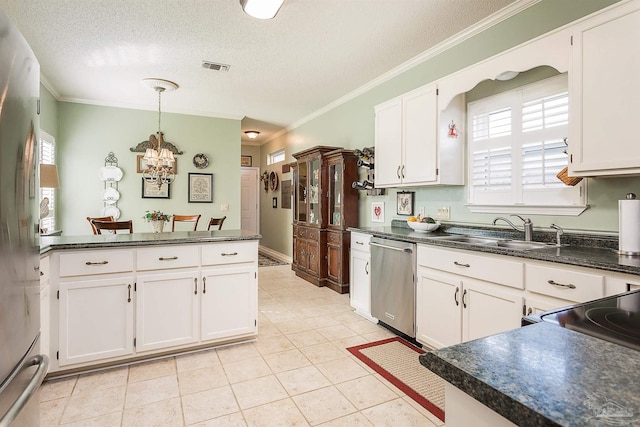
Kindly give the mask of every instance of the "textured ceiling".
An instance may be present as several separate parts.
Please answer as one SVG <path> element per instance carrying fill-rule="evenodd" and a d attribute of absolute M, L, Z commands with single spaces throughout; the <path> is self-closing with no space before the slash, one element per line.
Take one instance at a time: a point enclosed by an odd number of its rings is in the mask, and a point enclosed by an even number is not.
<path fill-rule="evenodd" d="M 243 13 L 238 0 L 0 0 L 0 8 L 15 21 L 39 59 L 45 84 L 61 100 L 131 108 L 157 109 L 157 94 L 139 83 L 143 78 L 154 77 L 175 81 L 181 88 L 162 96 L 162 111 L 243 119 L 242 129 L 257 128 L 262 132 L 257 141 L 263 142 L 280 129 L 292 124 L 510 4 L 516 0 L 286 0 L 273 20 L 257 20 Z M 200 67 L 203 60 L 230 64 L 229 72 L 216 72 Z"/>

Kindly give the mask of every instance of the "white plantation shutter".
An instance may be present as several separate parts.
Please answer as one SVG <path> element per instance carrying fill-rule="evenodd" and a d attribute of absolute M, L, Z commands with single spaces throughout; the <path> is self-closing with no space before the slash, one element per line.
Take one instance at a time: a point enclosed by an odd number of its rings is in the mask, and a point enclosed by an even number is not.
<path fill-rule="evenodd" d="M 568 103 L 567 78 L 564 74 L 471 103 L 468 107 L 469 149 L 469 203 L 473 205 L 516 206 L 566 206 L 584 204 L 582 183 L 575 187 L 568 187 L 555 176 L 568 164 L 566 138 L 568 134 Z"/>
<path fill-rule="evenodd" d="M 55 164 L 55 139 L 51 136 L 42 131 L 41 130 L 39 149 L 39 163 L 44 164 Z M 42 201 L 44 197 L 49 198 L 49 205 L 50 215 L 40 221 L 40 227 L 49 231 L 55 230 L 55 208 L 56 204 L 55 195 L 55 189 L 49 188 L 40 188 L 40 196 L 39 201 Z"/>

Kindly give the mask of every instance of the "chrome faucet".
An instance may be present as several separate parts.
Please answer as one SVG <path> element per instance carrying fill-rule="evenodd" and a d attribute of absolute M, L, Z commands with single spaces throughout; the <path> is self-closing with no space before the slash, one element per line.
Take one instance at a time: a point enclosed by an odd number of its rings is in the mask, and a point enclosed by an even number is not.
<path fill-rule="evenodd" d="M 498 220 L 502 220 L 511 226 L 514 230 L 519 231 L 523 231 L 525 236 L 524 237 L 524 241 L 531 241 L 533 233 L 533 224 L 529 217 L 525 219 L 518 215 L 510 215 L 520 218 L 523 222 L 523 226 L 521 230 L 509 220 L 503 217 L 496 217 L 493 221 L 494 226 Z"/>
<path fill-rule="evenodd" d="M 561 235 L 565 233 L 564 232 L 563 229 L 559 226 L 555 224 L 551 224 L 550 227 L 551 228 L 556 230 L 556 245 L 557 247 L 561 247 Z"/>

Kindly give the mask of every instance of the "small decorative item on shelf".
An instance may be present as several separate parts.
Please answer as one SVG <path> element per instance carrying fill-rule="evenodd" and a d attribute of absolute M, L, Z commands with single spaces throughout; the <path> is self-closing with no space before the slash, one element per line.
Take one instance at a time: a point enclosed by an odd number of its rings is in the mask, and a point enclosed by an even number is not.
<path fill-rule="evenodd" d="M 458 136 L 458 131 L 456 125 L 452 119 L 451 125 L 450 123 L 449 126 L 449 132 L 448 134 L 449 138 L 457 138 Z"/>
<path fill-rule="evenodd" d="M 153 210 L 155 211 L 147 211 L 143 217 L 144 220 L 151 223 L 153 228 L 153 233 L 159 233 L 163 232 L 164 223 L 170 221 L 171 215 L 163 213 L 164 212 Z"/>
<path fill-rule="evenodd" d="M 367 195 L 371 196 L 384 195 L 386 190 L 382 188 L 375 188 L 374 173 L 374 167 L 375 165 L 374 161 L 375 147 L 366 147 L 361 150 L 356 148 L 353 153 L 358 157 L 357 164 L 358 168 L 366 168 L 367 172 L 366 178 L 361 181 L 352 182 L 352 187 L 359 190 L 366 190 Z"/>

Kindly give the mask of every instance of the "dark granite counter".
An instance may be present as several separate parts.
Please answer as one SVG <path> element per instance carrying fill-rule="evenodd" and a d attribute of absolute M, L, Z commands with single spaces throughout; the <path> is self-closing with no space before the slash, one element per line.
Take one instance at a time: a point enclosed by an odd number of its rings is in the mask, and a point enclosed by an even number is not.
<path fill-rule="evenodd" d="M 640 394 L 637 389 L 640 382 L 640 352 L 548 323 L 540 323 L 511 331 L 426 353 L 420 356 L 421 364 L 494 411 L 520 426 L 640 425 Z"/>
<path fill-rule="evenodd" d="M 40 253 L 44 254 L 53 250 L 86 249 L 118 247 L 133 246 L 143 246 L 177 244 L 211 243 L 216 242 L 248 240 L 261 240 L 261 235 L 242 230 L 217 230 L 215 231 L 182 231 L 174 232 L 152 233 L 112 234 L 73 236 L 53 236 L 40 238 Z"/>
<path fill-rule="evenodd" d="M 522 233 L 487 227 L 468 227 L 452 225 L 444 225 L 434 232 L 424 233 L 416 232 L 409 228 L 401 221 L 394 220 L 392 226 L 376 227 L 348 228 L 349 230 L 368 234 L 424 244 L 518 257 L 544 261 L 640 275 L 640 257 L 620 255 L 617 251 L 618 241 L 617 236 L 603 235 L 573 234 L 566 233 L 562 237 L 563 246 L 559 247 L 554 246 L 555 234 L 551 233 L 534 231 L 533 241 L 549 243 L 549 246 L 540 249 L 520 250 L 494 246 L 477 245 L 436 239 L 440 236 L 444 236 L 452 234 L 462 234 L 519 240 L 523 238 Z"/>

